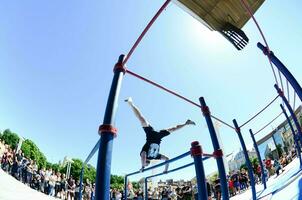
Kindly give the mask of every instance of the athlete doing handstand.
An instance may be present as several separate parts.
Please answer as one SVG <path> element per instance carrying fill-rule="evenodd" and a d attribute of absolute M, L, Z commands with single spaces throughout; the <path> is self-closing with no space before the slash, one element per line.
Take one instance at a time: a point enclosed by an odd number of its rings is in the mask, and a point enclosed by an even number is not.
<path fill-rule="evenodd" d="M 177 125 L 173 127 L 165 129 L 159 131 L 155 131 L 151 125 L 149 123 L 144 117 L 136 106 L 134 105 L 131 96 L 124 101 L 129 104 L 133 111 L 135 115 L 139 120 L 146 134 L 146 142 L 142 148 L 140 154 L 142 167 L 140 171 L 143 171 L 145 167 L 149 165 L 151 160 L 162 160 L 166 161 L 170 159 L 169 158 L 159 153 L 160 145 L 162 138 L 169 135 L 170 133 L 175 131 L 187 125 L 195 125 L 195 122 L 192 121 L 188 119 L 185 123 Z M 169 164 L 166 164 L 165 167 L 164 173 L 168 171 Z"/>

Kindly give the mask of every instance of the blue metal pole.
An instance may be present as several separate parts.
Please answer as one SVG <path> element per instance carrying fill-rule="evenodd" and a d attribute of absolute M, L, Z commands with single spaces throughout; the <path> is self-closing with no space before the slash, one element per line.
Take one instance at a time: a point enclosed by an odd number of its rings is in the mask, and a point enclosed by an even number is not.
<path fill-rule="evenodd" d="M 287 113 L 285 109 L 281 103 L 280 106 L 286 118 L 292 132 L 293 137 L 295 144 L 296 148 L 300 163 L 300 168 L 302 168 L 302 166 L 301 151 L 300 146 L 298 142 L 298 139 L 295 133 L 293 126 Z"/>
<path fill-rule="evenodd" d="M 128 181 L 128 176 L 126 175 L 124 179 L 124 200 L 127 200 L 128 192 L 128 187 L 127 189 Z"/>
<path fill-rule="evenodd" d="M 221 155 L 216 158 L 216 159 L 220 180 L 221 187 L 222 197 L 223 200 L 229 200 L 228 183 L 226 176 L 226 174 L 222 156 L 223 153 L 220 147 L 216 133 L 211 119 L 210 111 L 203 97 L 200 97 L 199 100 L 201 105 L 201 109 L 206 120 L 209 131 L 211 138 L 214 150 L 213 151 Z"/>
<path fill-rule="evenodd" d="M 249 159 L 248 152 L 243 138 L 239 127 L 236 120 L 234 118 L 233 122 L 235 129 L 237 133 L 242 147 L 246 162 L 246 164 L 248 168 L 248 172 L 251 184 L 252 192 L 252 196 L 253 200 L 257 200 L 256 193 L 254 177 L 253 172 L 252 165 Z"/>
<path fill-rule="evenodd" d="M 266 189 L 267 188 L 265 175 L 264 170 L 263 162 L 262 161 L 258 146 L 255 139 L 254 135 L 252 131 L 252 129 L 249 129 L 250 134 L 253 141 L 254 146 L 258 159 L 261 169 L 261 177 L 263 185 L 264 185 L 264 189 Z"/>
<path fill-rule="evenodd" d="M 80 175 L 80 180 L 79 195 L 79 200 L 82 200 L 82 194 L 83 186 L 83 182 L 84 168 L 84 164 L 83 164 Z"/>
<path fill-rule="evenodd" d="M 300 137 L 300 141 L 302 144 L 302 138 L 301 127 L 295 114 L 291 106 L 288 101 L 283 92 L 277 85 L 276 83 L 274 86 L 277 91 L 279 95 L 282 99 L 288 110 L 289 111 L 292 118 L 297 129 L 298 135 L 299 139 Z"/>
<path fill-rule="evenodd" d="M 114 70 L 114 74 L 110 91 L 108 99 L 105 113 L 103 123 L 100 127 L 99 132 L 101 136 L 101 139 L 99 147 L 98 156 L 97 166 L 96 183 L 96 191 L 95 200 L 108 200 L 110 197 L 110 185 L 111 167 L 113 140 L 116 130 L 114 127 L 116 111 L 117 111 L 117 103 L 121 86 L 122 81 L 125 70 L 122 65 L 123 60 L 125 55 L 121 55 L 118 60 L 117 64 L 115 66 Z"/>
<path fill-rule="evenodd" d="M 202 149 L 198 141 L 196 141 L 191 143 L 191 154 L 194 160 L 195 169 L 196 173 L 196 177 L 198 190 L 198 200 L 206 200 L 208 199 L 207 186 L 205 178 L 205 174 L 204 169 L 202 157 Z"/>
<path fill-rule="evenodd" d="M 144 180 L 144 188 L 145 192 L 144 197 L 145 200 L 148 200 L 148 182 L 147 184 L 148 179 L 146 177 Z"/>
<path fill-rule="evenodd" d="M 267 47 L 263 46 L 259 41 L 257 44 L 258 48 L 262 50 L 265 55 L 267 55 L 274 64 L 278 69 L 282 73 L 292 86 L 295 91 L 299 97 L 302 102 L 302 89 L 298 82 L 295 78 L 282 62 L 276 57 L 272 51 L 268 52 L 268 51 Z"/>

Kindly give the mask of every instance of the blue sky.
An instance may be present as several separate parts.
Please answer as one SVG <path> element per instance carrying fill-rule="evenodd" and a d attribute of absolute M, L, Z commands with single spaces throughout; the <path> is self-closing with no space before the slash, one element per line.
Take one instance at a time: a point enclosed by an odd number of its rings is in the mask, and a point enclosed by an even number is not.
<path fill-rule="evenodd" d="M 2 1 L 0 8 L 0 93 L 0 130 L 8 128 L 26 138 L 32 139 L 53 163 L 59 161 L 66 155 L 80 158 L 84 160 L 98 139 L 97 129 L 102 122 L 105 107 L 113 73 L 112 69 L 119 55 L 126 54 L 144 27 L 164 1 L 67 1 L 17 1 Z M 240 125 L 275 97 L 276 93 L 273 87 L 274 81 L 270 67 L 266 58 L 256 46 L 257 41 L 262 41 L 252 21 L 248 22 L 243 29 L 250 39 L 249 45 L 242 51 L 238 51 L 219 34 L 209 30 L 175 5 L 171 3 L 148 33 L 127 64 L 128 68 L 184 95 L 197 102 L 200 96 L 204 96 L 213 114 L 231 124 L 235 117 Z M 144 134 L 137 120 L 129 108 L 122 100 L 131 95 L 134 101 L 155 128 L 160 129 L 182 122 L 189 118 L 197 122 L 197 126 L 185 128 L 164 139 L 161 148 L 161 152 L 171 158 L 188 150 L 192 141 L 199 140 L 206 152 L 212 152 L 210 137 L 200 110 L 133 77 L 126 75 L 123 82 L 116 122 L 116 126 L 119 130 L 118 136 L 115 140 L 112 164 L 112 173 L 122 175 L 140 168 L 139 152 L 145 141 Z M 271 48 L 280 59 L 284 62 L 300 82 L 302 75 L 302 71 L 299 65 L 300 47 L 302 43 L 302 22 L 299 10 L 302 2 L 295 0 L 289 2 L 277 1 L 266 1 L 256 14 L 257 19 L 262 27 Z M 251 147 L 248 129 L 258 130 L 281 112 L 278 101 L 258 118 L 245 127 L 242 131 L 247 144 Z M 220 132 L 227 153 L 238 150 L 240 145 L 235 132 L 222 125 Z M 161 178 L 190 178 L 194 176 L 193 167 Z M 214 171 L 216 166 L 213 160 L 205 163 L 207 173 Z M 273 127 L 269 127 L 257 135 L 256 140 L 271 131 Z M 192 161 L 188 158 L 171 166 L 177 166 Z M 272 125 L 276 126 L 285 119 L 281 118 Z M 96 156 L 90 163 L 96 163 Z"/>

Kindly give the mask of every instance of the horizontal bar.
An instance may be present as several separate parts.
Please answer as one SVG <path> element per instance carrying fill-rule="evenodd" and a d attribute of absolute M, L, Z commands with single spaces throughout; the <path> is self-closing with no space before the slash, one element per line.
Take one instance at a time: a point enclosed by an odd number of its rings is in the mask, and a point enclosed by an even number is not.
<path fill-rule="evenodd" d="M 194 165 L 194 162 L 192 162 L 190 163 L 177 168 L 170 170 L 169 170 L 165 173 L 162 172 L 162 173 L 155 174 L 144 178 L 147 179 L 163 175 L 177 171 L 188 167 Z M 203 161 L 204 161 L 210 158 L 211 157 L 203 157 Z"/>
<path fill-rule="evenodd" d="M 250 122 L 265 110 L 275 101 L 278 99 L 279 95 L 278 95 L 271 101 L 262 109 L 249 119 L 238 128 L 241 128 Z"/>
<path fill-rule="evenodd" d="M 172 162 L 173 162 L 189 155 L 190 155 L 191 152 L 189 151 L 185 153 L 173 158 L 166 161 L 153 166 L 147 168 L 142 171 L 144 172 L 160 167 Z M 137 171 L 126 175 L 127 177 L 141 173 L 139 170 Z"/>
<path fill-rule="evenodd" d="M 203 153 L 203 156 L 206 157 L 215 157 L 215 155 L 211 154 L 209 154 Z"/>
<path fill-rule="evenodd" d="M 262 131 L 263 130 L 267 127 L 279 117 L 283 114 L 282 112 L 278 115 L 272 120 L 260 129 L 256 132 L 253 134 L 255 135 Z"/>
<path fill-rule="evenodd" d="M 194 165 L 194 162 L 192 162 L 190 163 L 177 168 L 169 170 L 165 173 L 161 172 L 162 173 L 155 174 L 144 178 L 147 179 L 152 178 L 158 176 L 164 175 L 169 173 L 183 169 L 188 167 Z"/>
<path fill-rule="evenodd" d="M 131 75 L 150 84 L 167 92 L 181 99 L 182 99 L 187 102 L 199 108 L 201 108 L 201 106 L 195 102 L 173 91 L 155 82 L 140 75 L 133 72 L 128 69 L 126 69 L 126 72 Z M 225 125 L 232 129 L 236 129 L 235 128 L 231 126 L 231 125 L 216 117 L 212 115 L 211 116 L 211 117 Z"/>
<path fill-rule="evenodd" d="M 88 163 L 95 153 L 99 148 L 100 142 L 100 138 L 88 156 L 83 164 L 83 166 Z"/>

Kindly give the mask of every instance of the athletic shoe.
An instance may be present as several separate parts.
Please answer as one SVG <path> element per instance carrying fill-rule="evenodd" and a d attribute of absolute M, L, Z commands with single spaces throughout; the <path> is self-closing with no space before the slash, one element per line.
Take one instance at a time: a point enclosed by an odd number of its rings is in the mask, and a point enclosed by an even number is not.
<path fill-rule="evenodd" d="M 195 125 L 197 124 L 193 121 L 189 119 L 186 121 L 186 124 L 191 125 Z"/>
<path fill-rule="evenodd" d="M 128 103 L 132 103 L 132 99 L 133 98 L 129 97 L 128 98 L 124 100 L 124 101 Z"/>

